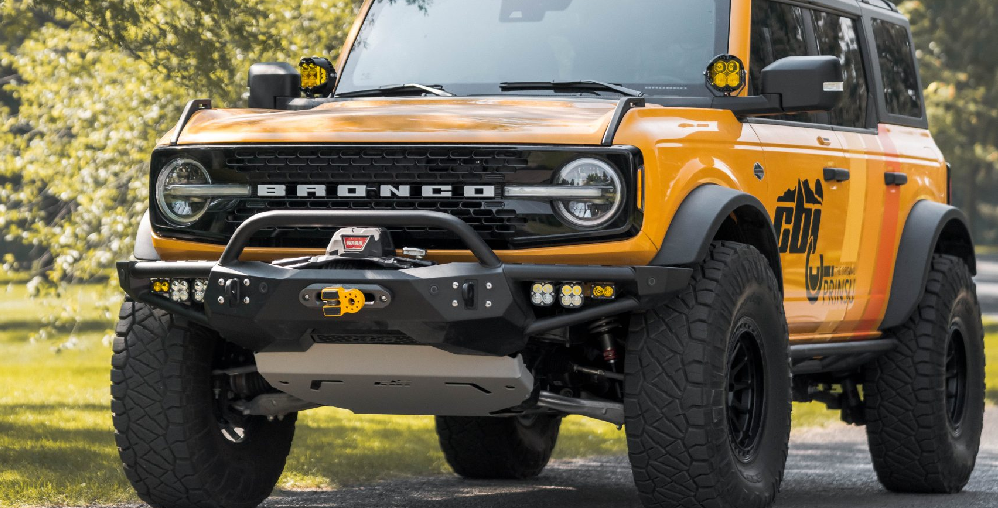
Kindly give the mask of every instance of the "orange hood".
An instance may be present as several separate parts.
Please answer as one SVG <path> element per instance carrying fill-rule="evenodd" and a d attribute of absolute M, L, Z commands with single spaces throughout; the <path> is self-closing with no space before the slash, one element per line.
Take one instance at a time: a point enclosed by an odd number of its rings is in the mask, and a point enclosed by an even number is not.
<path fill-rule="evenodd" d="M 348 100 L 326 104 L 308 111 L 280 111 L 245 109 L 215 109 L 198 112 L 187 125 L 179 139 L 179 144 L 284 143 L 360 143 L 563 144 L 596 145 L 601 143 L 616 106 L 616 101 L 595 99 L 478 98 L 382 98 L 376 99 Z"/>

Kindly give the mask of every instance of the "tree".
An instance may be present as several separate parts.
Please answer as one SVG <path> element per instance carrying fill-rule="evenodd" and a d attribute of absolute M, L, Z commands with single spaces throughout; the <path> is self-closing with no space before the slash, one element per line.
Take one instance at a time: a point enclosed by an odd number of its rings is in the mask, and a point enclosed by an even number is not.
<path fill-rule="evenodd" d="M 248 68 L 255 61 L 295 61 L 304 54 L 336 56 L 356 13 L 360 1 L 285 0 L 160 0 L 155 2 L 128 0 L 29 0 L 16 3 L 0 0 L 0 159 L 0 227 L 6 239 L 32 246 L 31 270 L 53 282 L 91 278 L 130 254 L 136 225 L 148 205 L 147 160 L 156 140 L 171 127 L 188 99 L 209 96 L 221 107 L 241 104 Z"/>
<path fill-rule="evenodd" d="M 969 214 L 978 243 L 998 241 L 998 232 L 994 226 L 998 216 L 998 98 L 998 52 L 994 51 L 998 29 L 998 4 L 992 0 L 909 0 L 900 4 L 900 9 L 910 17 L 921 68 L 931 128 L 938 144 L 953 167 L 954 200 Z"/>

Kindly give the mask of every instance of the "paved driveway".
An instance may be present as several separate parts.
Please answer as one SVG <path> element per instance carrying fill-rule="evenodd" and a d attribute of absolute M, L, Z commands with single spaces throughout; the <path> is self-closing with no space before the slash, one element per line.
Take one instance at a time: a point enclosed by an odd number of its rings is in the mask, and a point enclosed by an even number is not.
<path fill-rule="evenodd" d="M 323 492 L 302 492 L 271 498 L 267 503 L 268 507 L 367 508 L 515 508 L 538 507 L 591 508 L 640 508 L 626 457 L 601 457 L 592 459 L 556 461 L 536 480 L 520 482 L 466 481 L 453 476 L 389 481 L 371 486 Z M 785 481 L 776 506 L 780 508 L 843 508 L 998 507 L 998 408 L 991 407 L 986 417 L 984 441 L 977 468 L 969 486 L 963 493 L 952 496 L 918 496 L 890 494 L 877 483 L 869 457 L 863 429 L 841 425 L 797 432 L 793 434 Z"/>
<path fill-rule="evenodd" d="M 983 314 L 987 317 L 993 320 L 998 320 L 998 256 L 992 255 L 987 256 L 979 256 L 977 266 L 978 270 L 978 274 L 975 280 L 977 285 L 978 295 Z"/>

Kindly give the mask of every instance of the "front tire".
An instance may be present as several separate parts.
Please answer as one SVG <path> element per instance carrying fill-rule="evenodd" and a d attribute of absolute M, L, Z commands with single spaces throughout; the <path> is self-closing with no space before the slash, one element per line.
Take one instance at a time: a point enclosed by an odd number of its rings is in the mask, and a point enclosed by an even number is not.
<path fill-rule="evenodd" d="M 436 427 L 441 448 L 449 465 L 461 477 L 476 479 L 524 479 L 538 476 L 547 464 L 557 441 L 562 417 L 549 415 L 537 415 L 526 417 L 456 417 L 436 416 Z"/>
<path fill-rule="evenodd" d="M 881 483 L 891 491 L 909 493 L 955 493 L 963 490 L 974 468 L 982 431 L 985 395 L 983 329 L 974 283 L 967 267 L 959 258 L 935 254 L 922 301 L 906 323 L 885 333 L 885 337 L 897 340 L 900 346 L 871 363 L 865 370 L 865 383 L 867 431 L 873 465 Z"/>
<path fill-rule="evenodd" d="M 126 476 L 142 500 L 156 508 L 253 508 L 269 496 L 282 473 L 294 433 L 296 413 L 270 423 L 265 417 L 247 417 L 234 426 L 235 416 L 222 417 L 213 389 L 212 368 L 222 341 L 204 330 L 183 325 L 167 313 L 126 299 L 121 308 L 113 348 L 111 379 L 113 421 L 116 441 Z"/>
<path fill-rule="evenodd" d="M 636 484 L 645 507 L 720 507 L 761 508 L 772 504 L 783 478 L 789 440 L 791 403 L 788 330 L 777 280 L 765 257 L 752 246 L 730 242 L 713 242 L 706 260 L 696 268 L 688 288 L 661 307 L 633 316 L 627 345 L 625 389 L 625 415 L 629 454 Z"/>

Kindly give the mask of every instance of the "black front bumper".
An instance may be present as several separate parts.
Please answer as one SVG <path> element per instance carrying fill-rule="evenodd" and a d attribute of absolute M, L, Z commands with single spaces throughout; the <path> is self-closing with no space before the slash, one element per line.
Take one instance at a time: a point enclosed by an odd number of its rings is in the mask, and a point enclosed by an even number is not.
<path fill-rule="evenodd" d="M 219 332 L 226 339 L 254 351 L 303 351 L 316 342 L 344 343 L 398 340 L 431 345 L 456 353 L 496 355 L 509 355 L 523 350 L 529 337 L 604 317 L 650 307 L 685 288 L 692 273 L 689 268 L 502 264 L 498 257 L 466 223 L 445 213 L 427 212 L 414 213 L 333 211 L 329 212 L 268 212 L 248 220 L 236 231 L 218 262 L 118 262 L 120 286 L 135 300 L 157 307 Z M 401 270 L 289 269 L 262 262 L 242 262 L 237 260 L 254 232 L 271 227 L 342 227 L 359 226 L 422 226 L 448 230 L 464 242 L 477 259 L 478 263 L 452 263 Z M 615 283 L 618 297 L 611 302 L 589 302 L 585 308 L 538 317 L 529 300 L 529 285 L 534 281 Z M 375 286 L 384 290 L 376 301 L 358 313 L 324 318 L 322 305 L 315 302 L 316 286 Z M 178 303 L 151 291 L 151 279 L 208 279 L 208 288 L 202 305 Z"/>

